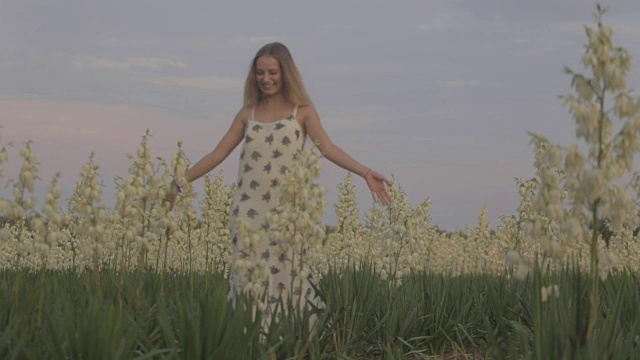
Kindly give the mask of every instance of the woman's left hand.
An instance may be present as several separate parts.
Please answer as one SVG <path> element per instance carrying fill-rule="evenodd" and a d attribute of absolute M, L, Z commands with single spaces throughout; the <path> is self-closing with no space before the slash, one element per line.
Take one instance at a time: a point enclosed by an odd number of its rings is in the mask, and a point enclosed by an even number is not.
<path fill-rule="evenodd" d="M 374 201 L 378 201 L 384 205 L 388 205 L 391 203 L 391 199 L 384 185 L 391 186 L 391 182 L 387 179 L 381 174 L 375 171 L 371 170 L 366 174 L 365 179 L 371 191 Z"/>

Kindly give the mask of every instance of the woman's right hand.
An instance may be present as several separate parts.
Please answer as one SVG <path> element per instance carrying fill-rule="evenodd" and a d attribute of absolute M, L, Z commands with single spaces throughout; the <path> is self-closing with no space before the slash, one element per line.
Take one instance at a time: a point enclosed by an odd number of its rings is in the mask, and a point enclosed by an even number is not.
<path fill-rule="evenodd" d="M 169 192 L 165 195 L 164 200 L 164 201 L 169 203 L 172 208 L 174 204 L 177 197 L 180 192 L 180 188 L 174 183 L 176 182 L 172 182 L 170 186 L 170 188 Z"/>
<path fill-rule="evenodd" d="M 391 204 L 391 198 L 385 187 L 385 186 L 392 186 L 391 182 L 385 177 L 381 174 L 373 170 L 369 169 L 365 175 L 365 179 L 370 190 L 374 201 L 378 201 L 382 204 L 386 206 Z"/>
<path fill-rule="evenodd" d="M 177 193 L 176 191 L 172 191 L 165 196 L 164 201 L 169 203 L 172 207 L 177 197 Z"/>

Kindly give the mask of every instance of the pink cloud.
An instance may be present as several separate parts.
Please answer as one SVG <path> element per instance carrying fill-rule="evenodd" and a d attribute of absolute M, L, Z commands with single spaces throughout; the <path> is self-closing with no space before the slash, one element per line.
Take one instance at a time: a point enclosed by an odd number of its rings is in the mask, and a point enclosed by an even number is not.
<path fill-rule="evenodd" d="M 41 164 L 40 168 L 43 179 L 48 180 L 57 172 L 62 172 L 62 182 L 70 186 L 74 184 L 82 165 L 87 162 L 90 152 L 96 152 L 95 160 L 101 167 L 100 172 L 106 186 L 113 186 L 113 175 L 125 176 L 130 163 L 125 157 L 125 153 L 134 153 L 146 129 L 150 129 L 152 136 L 149 141 L 155 156 L 160 156 L 169 159 L 177 150 L 177 141 L 184 140 L 183 147 L 192 161 L 197 161 L 199 157 L 210 151 L 229 126 L 231 119 L 217 120 L 213 117 L 205 119 L 197 119 L 188 117 L 166 110 L 133 106 L 41 100 L 0 99 L 0 111 L 3 115 L 1 122 L 3 144 L 11 140 L 16 146 L 10 153 L 10 162 L 4 172 L 6 177 L 16 177 L 20 162 L 18 151 L 27 140 L 32 140 L 37 159 Z M 229 180 L 235 179 L 235 167 L 232 160 L 220 166 Z"/>

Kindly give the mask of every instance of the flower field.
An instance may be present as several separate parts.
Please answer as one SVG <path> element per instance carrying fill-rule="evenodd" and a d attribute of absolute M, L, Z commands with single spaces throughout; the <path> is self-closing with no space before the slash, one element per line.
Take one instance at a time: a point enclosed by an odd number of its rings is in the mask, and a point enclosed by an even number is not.
<path fill-rule="evenodd" d="M 24 359 L 61 358 L 86 359 L 192 359 L 377 358 L 400 359 L 629 359 L 636 358 L 640 344 L 640 244 L 638 240 L 640 179 L 633 169 L 634 155 L 640 151 L 640 101 L 626 86 L 626 75 L 632 65 L 630 53 L 613 45 L 611 29 L 600 22 L 604 10 L 598 7 L 596 27 L 586 29 L 588 40 L 583 60 L 587 75 L 567 69 L 573 92 L 563 98 L 575 123 L 579 143 L 564 146 L 551 144 L 542 134 L 532 134 L 536 178 L 515 180 L 514 188 L 521 200 L 514 214 L 503 216 L 500 224 L 489 224 L 484 207 L 476 225 L 454 233 L 441 232 L 431 221 L 429 198 L 413 208 L 399 183 L 389 189 L 393 204 L 385 208 L 374 204 L 361 219 L 350 173 L 339 186 L 335 227 L 327 229 L 322 223 L 326 205 L 322 199 L 324 189 L 313 182 L 321 172 L 317 154 L 308 150 L 300 153 L 298 170 L 290 173 L 280 195 L 281 205 L 270 217 L 269 236 L 280 239 L 287 249 L 307 249 L 303 264 L 319 278 L 317 292 L 324 306 L 299 310 L 290 304 L 279 304 L 288 309 L 266 323 L 252 310 L 259 305 L 267 270 L 249 274 L 241 281 L 244 291 L 235 309 L 227 301 L 229 269 L 261 261 L 258 253 L 232 260 L 228 216 L 234 185 L 226 186 L 222 175 L 205 178 L 205 193 L 196 195 L 184 175 L 188 162 L 179 143 L 176 154 L 169 160 L 154 157 L 146 133 L 130 159 L 128 175 L 115 179 L 117 191 L 115 208 L 104 207 L 99 167 L 89 155 L 70 198 L 63 205 L 57 175 L 49 182 L 45 199 L 34 198 L 39 176 L 37 157 L 28 140 L 14 158 L 14 144 L 0 142 L 0 180 L 9 184 L 0 197 L 0 358 Z M 165 201 L 174 178 L 184 191 L 173 204 Z M 8 160 L 22 162 L 18 175 L 1 172 Z M 243 242 L 260 239 L 244 228 Z"/>

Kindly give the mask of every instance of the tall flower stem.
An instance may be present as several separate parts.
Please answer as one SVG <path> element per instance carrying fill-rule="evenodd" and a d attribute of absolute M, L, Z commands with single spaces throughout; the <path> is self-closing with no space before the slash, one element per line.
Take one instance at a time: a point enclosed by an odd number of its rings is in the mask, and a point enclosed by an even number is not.
<path fill-rule="evenodd" d="M 588 341 L 593 337 L 593 329 L 595 328 L 600 302 L 599 288 L 598 269 L 599 265 L 598 244 L 600 229 L 600 222 L 598 216 L 598 207 L 601 203 L 599 198 L 594 201 L 592 212 L 592 218 L 593 226 L 591 239 L 590 256 L 591 260 L 590 265 L 590 278 L 591 282 L 590 299 L 590 305 L 589 318 L 587 332 L 585 337 Z M 597 165 L 598 170 L 602 167 L 603 146 L 603 129 L 605 117 L 605 111 L 604 104 L 606 88 L 606 83 L 603 87 L 601 95 L 598 95 L 600 111 L 598 125 L 599 125 L 598 134 L 599 148 L 598 150 Z"/>

